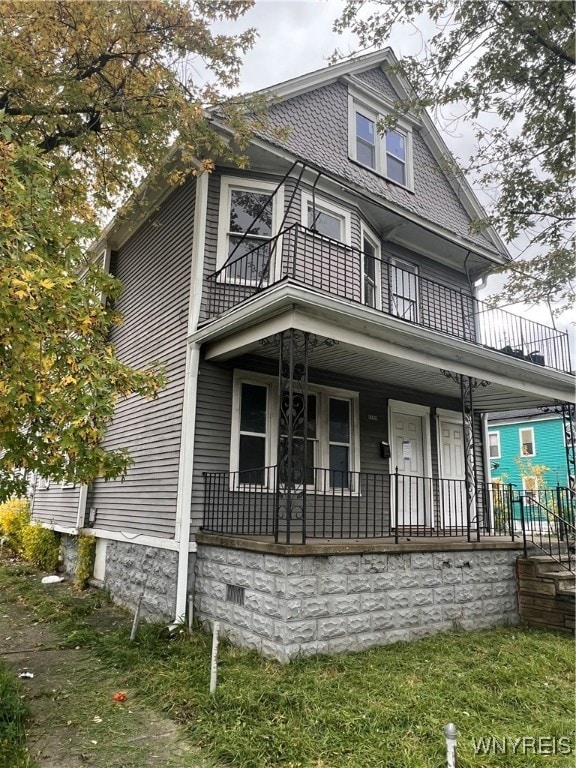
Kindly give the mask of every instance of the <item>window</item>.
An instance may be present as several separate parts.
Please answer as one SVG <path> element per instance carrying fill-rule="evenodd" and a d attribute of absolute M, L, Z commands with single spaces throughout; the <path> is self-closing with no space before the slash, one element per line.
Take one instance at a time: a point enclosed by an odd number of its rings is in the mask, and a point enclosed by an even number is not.
<path fill-rule="evenodd" d="M 242 383 L 241 388 L 238 460 L 239 483 L 243 484 L 250 483 L 263 484 L 266 464 L 267 464 L 267 402 L 268 390 L 266 386 L 260 386 L 248 383 Z"/>
<path fill-rule="evenodd" d="M 390 306 L 391 314 L 411 322 L 418 322 L 418 273 L 417 266 L 395 259 L 391 261 L 390 278 Z"/>
<path fill-rule="evenodd" d="M 399 120 L 395 126 L 379 134 L 378 123 L 387 117 L 387 109 L 366 97 L 349 95 L 349 154 L 353 160 L 398 184 L 409 189 L 413 189 L 412 166 L 412 131 L 408 120 Z"/>
<path fill-rule="evenodd" d="M 223 177 L 221 187 L 218 245 L 218 267 L 227 266 L 221 279 L 251 284 L 268 281 L 273 273 L 271 259 L 273 248 L 271 240 L 278 231 L 283 208 L 283 193 L 281 189 L 275 192 L 276 184 L 250 179 Z"/>
<path fill-rule="evenodd" d="M 519 431 L 520 437 L 520 453 L 521 457 L 531 457 L 536 455 L 534 439 L 534 432 L 533 428 L 526 428 Z"/>
<path fill-rule="evenodd" d="M 302 195 L 302 225 L 326 237 L 346 243 L 350 243 L 350 213 L 331 202 L 305 192 Z"/>
<path fill-rule="evenodd" d="M 381 308 L 381 276 L 380 245 L 377 237 L 363 225 L 362 230 L 363 273 L 363 303 L 368 306 L 379 309 Z"/>
<path fill-rule="evenodd" d="M 358 426 L 357 428 L 358 398 L 356 393 L 311 386 L 308 393 L 306 436 L 306 485 L 317 490 L 342 489 L 355 490 L 353 472 L 359 471 Z M 238 485 L 256 484 L 266 485 L 265 467 L 277 463 L 278 409 L 279 411 L 277 381 L 270 377 L 259 378 L 239 373 L 235 378 L 232 432 L 231 471 L 238 472 Z M 292 409 L 293 418 L 304 419 L 303 397 L 295 394 Z M 285 467 L 279 466 L 279 480 L 284 483 L 286 475 Z M 292 447 L 296 452 L 304 443 L 301 436 Z M 287 439 L 281 426 L 280 442 Z M 295 483 L 302 483 L 302 478 L 294 477 Z M 287 410 L 287 403 L 283 403 L 283 411 Z"/>
<path fill-rule="evenodd" d="M 489 458 L 494 459 L 501 458 L 500 437 L 500 432 L 488 432 L 489 450 Z"/>

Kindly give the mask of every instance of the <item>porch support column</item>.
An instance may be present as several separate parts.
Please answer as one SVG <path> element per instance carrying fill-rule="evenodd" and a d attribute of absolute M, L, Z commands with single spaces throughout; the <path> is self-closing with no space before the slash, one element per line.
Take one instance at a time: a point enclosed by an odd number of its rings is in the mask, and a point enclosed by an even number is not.
<path fill-rule="evenodd" d="M 465 480 L 467 511 L 467 539 L 471 541 L 471 516 L 475 509 L 477 536 L 480 540 L 480 525 L 478 505 L 476 497 L 476 476 L 475 453 L 473 391 L 476 383 L 472 377 L 461 375 L 460 380 L 462 415 L 463 420 L 464 452 Z"/>
<path fill-rule="evenodd" d="M 285 541 L 289 544 L 296 528 L 301 527 L 301 542 L 306 543 L 306 477 L 307 455 L 308 391 L 308 362 L 310 343 L 310 334 L 296 329 L 290 329 L 279 333 L 278 453 L 278 463 L 276 483 L 275 540 L 279 540 L 281 520 L 285 525 Z"/>

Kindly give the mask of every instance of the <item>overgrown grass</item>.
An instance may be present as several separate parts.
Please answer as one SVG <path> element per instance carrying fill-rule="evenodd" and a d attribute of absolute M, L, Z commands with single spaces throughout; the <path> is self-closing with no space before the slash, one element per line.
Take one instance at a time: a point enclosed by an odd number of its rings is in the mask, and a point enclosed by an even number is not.
<path fill-rule="evenodd" d="M 28 709 L 22 698 L 22 692 L 13 675 L 0 663 L 0 768 L 32 768 L 32 764 L 26 751 L 26 741 L 25 724 L 28 713 Z"/>
<path fill-rule="evenodd" d="M 219 684 L 215 698 L 209 696 L 210 638 L 198 631 L 189 639 L 183 632 L 178 639 L 168 641 L 161 627 L 142 626 L 136 643 L 129 643 L 130 620 L 126 617 L 121 628 L 98 629 L 99 617 L 107 601 L 101 593 L 42 588 L 31 568 L 0 566 L 0 592 L 5 600 L 25 600 L 40 620 L 55 622 L 67 644 L 88 645 L 109 664 L 128 672 L 130 682 L 186 728 L 191 743 L 204 748 L 222 764 L 242 768 L 441 768 L 445 763 L 443 729 L 446 722 L 455 721 L 460 732 L 458 747 L 460 768 L 528 768 L 545 765 L 574 768 L 574 754 L 548 757 L 519 753 L 474 755 L 472 738 L 490 737 L 569 737 L 574 747 L 574 675 L 573 640 L 560 635 L 510 627 L 479 632 L 452 632 L 412 643 L 389 646 L 362 653 L 298 660 L 284 667 L 224 644 L 220 651 Z"/>

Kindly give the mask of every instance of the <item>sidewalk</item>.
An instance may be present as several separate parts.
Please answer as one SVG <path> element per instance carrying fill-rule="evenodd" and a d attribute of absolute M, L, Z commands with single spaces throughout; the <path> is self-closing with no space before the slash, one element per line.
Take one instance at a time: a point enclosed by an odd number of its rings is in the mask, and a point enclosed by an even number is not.
<path fill-rule="evenodd" d="M 109 667 L 104 659 L 98 659 L 88 650 L 61 647 L 61 639 L 48 624 L 37 622 L 32 613 L 25 605 L 8 601 L 5 594 L 0 593 L 0 657 L 16 675 L 23 671 L 31 672 L 35 677 L 20 680 L 32 712 L 32 719 L 28 727 L 28 747 L 31 760 L 40 768 L 182 768 L 209 768 L 185 741 L 178 726 L 144 704 L 135 692 L 126 688 L 122 673 Z M 127 620 L 123 614 L 111 608 L 98 619 L 116 625 Z M 114 694 L 121 691 L 127 693 L 125 702 L 114 702 Z M 63 585 L 48 585 L 45 589 L 62 590 Z"/>

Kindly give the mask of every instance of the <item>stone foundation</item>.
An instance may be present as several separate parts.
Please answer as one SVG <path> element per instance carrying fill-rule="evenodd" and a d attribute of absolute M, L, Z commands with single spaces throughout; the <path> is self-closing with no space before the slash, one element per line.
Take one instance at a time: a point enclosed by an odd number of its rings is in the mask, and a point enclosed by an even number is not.
<path fill-rule="evenodd" d="M 472 629 L 517 622 L 515 563 L 517 556 L 515 549 L 472 549 L 468 551 L 414 552 L 297 556 L 272 554 L 199 544 L 197 553 L 195 591 L 197 616 L 204 622 L 220 621 L 223 632 L 238 646 L 255 649 L 264 656 L 286 662 L 297 656 L 358 650 L 394 642 L 412 640 L 456 627 Z"/>
<path fill-rule="evenodd" d="M 172 621 L 174 617 L 176 594 L 178 553 L 176 551 L 149 547 L 134 543 L 127 543 L 97 538 L 97 547 L 105 547 L 101 565 L 103 578 L 100 579 L 100 585 L 108 591 L 115 602 L 134 611 L 142 593 L 141 615 L 143 619 L 153 621 Z M 62 535 L 62 551 L 63 565 L 65 572 L 73 576 L 75 571 L 77 536 Z M 190 566 L 192 570 L 194 563 L 194 556 L 190 554 Z"/>

